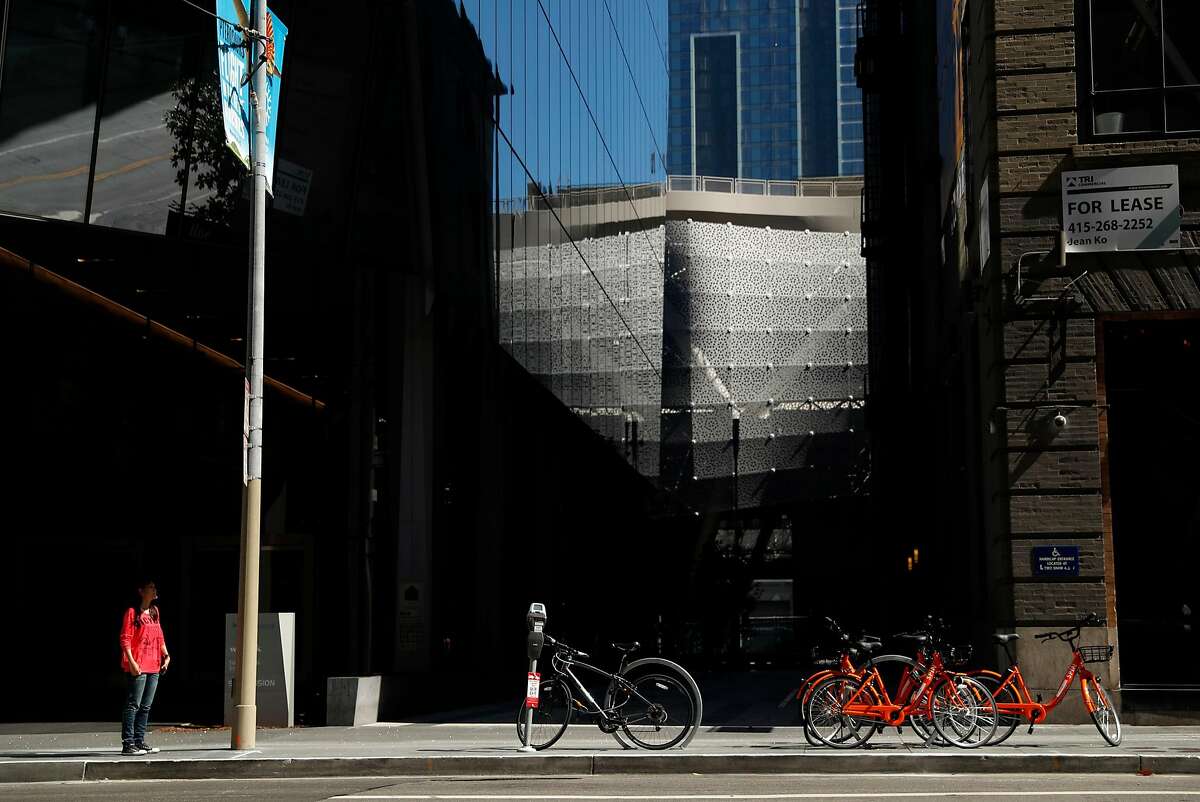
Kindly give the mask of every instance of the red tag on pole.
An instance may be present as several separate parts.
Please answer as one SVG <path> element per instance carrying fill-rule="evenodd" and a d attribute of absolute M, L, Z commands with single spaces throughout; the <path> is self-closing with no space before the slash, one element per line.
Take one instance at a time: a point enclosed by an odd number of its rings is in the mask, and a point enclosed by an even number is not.
<path fill-rule="evenodd" d="M 529 672 L 527 676 L 527 689 L 525 703 L 525 707 L 530 708 L 534 708 L 538 707 L 539 700 L 540 680 L 540 674 L 536 672 Z"/>

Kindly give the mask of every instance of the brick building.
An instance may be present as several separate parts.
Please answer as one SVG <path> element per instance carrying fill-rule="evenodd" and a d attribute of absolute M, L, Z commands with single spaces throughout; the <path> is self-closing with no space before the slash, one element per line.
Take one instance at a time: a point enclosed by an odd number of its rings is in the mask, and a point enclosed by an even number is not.
<path fill-rule="evenodd" d="M 863 233 L 872 301 L 871 407 L 876 497 L 884 509 L 924 507 L 918 538 L 931 554 L 954 550 L 964 587 L 962 601 L 982 645 L 990 628 L 1016 628 L 1025 676 L 1048 697 L 1057 688 L 1068 658 L 1065 647 L 1038 644 L 1031 634 L 1071 624 L 1085 611 L 1104 615 L 1106 626 L 1085 630 L 1083 642 L 1117 647 L 1104 679 L 1117 688 L 1127 720 L 1149 722 L 1159 711 L 1200 710 L 1199 586 L 1189 574 L 1200 552 L 1195 450 L 1200 441 L 1197 344 L 1200 340 L 1200 116 L 1200 51 L 1179 38 L 1200 20 L 1195 3 L 1088 0 L 866 0 L 860 10 L 858 71 L 867 129 Z M 1121 218 L 1116 191 L 1087 190 L 1104 214 L 1064 220 L 1064 173 L 1076 173 L 1065 190 L 1119 168 L 1144 168 L 1141 172 L 1116 174 L 1122 184 L 1168 198 L 1159 217 Z M 1136 241 L 1108 229 L 1154 229 Z M 1056 567 L 1046 563 L 1055 550 L 1067 560 Z M 1153 659 L 1166 650 L 1181 660 Z"/>

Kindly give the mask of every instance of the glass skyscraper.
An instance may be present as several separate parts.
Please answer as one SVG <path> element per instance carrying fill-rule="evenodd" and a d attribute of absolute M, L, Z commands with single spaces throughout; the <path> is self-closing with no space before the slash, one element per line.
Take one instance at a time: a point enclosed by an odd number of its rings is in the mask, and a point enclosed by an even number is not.
<path fill-rule="evenodd" d="M 854 79 L 854 55 L 856 43 L 855 0 L 669 0 L 670 93 L 668 115 L 668 173 L 783 180 L 807 177 L 862 174 L 862 99 Z"/>
<path fill-rule="evenodd" d="M 863 116 L 861 91 L 857 86 L 854 69 L 857 34 L 856 9 L 858 0 L 837 0 L 837 109 L 838 175 L 860 175 L 864 174 L 863 161 Z"/>

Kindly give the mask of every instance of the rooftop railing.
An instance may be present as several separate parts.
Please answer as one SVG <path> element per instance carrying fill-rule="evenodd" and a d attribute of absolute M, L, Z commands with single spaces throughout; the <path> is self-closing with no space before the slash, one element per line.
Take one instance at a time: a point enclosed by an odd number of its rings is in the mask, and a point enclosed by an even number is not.
<path fill-rule="evenodd" d="M 499 212 L 504 214 L 595 205 L 656 197 L 667 191 L 708 192 L 779 197 L 860 197 L 863 190 L 863 177 L 835 177 L 792 180 L 768 180 L 702 176 L 670 175 L 664 183 L 647 182 L 626 187 L 615 186 L 582 187 L 566 188 L 546 195 L 532 194 L 526 197 L 503 199 L 499 202 Z"/>
<path fill-rule="evenodd" d="M 768 180 L 703 176 L 686 176 L 672 175 L 667 178 L 667 191 L 710 192 L 781 197 L 856 197 L 862 194 L 863 182 L 862 177 L 837 177 L 790 180 Z"/>

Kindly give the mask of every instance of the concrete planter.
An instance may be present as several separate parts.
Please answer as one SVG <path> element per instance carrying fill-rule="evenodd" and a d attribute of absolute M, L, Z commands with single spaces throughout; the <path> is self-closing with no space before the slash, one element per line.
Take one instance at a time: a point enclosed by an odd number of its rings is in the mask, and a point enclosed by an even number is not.
<path fill-rule="evenodd" d="M 331 726 L 360 726 L 378 722 L 381 679 L 379 675 L 372 676 L 354 676 L 332 677 L 327 678 L 326 711 L 326 725 Z"/>

